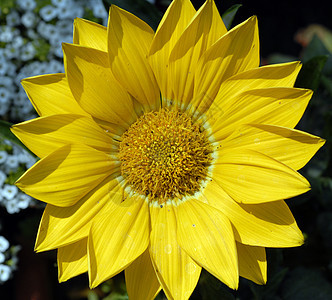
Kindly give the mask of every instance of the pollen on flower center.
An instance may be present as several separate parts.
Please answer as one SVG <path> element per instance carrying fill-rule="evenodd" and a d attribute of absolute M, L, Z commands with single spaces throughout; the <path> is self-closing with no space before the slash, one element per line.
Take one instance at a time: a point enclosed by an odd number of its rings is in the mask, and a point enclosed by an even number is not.
<path fill-rule="evenodd" d="M 123 135 L 120 144 L 119 158 L 121 162 L 121 172 L 133 190 L 149 198 L 150 201 L 157 201 L 162 204 L 169 199 L 181 199 L 186 196 L 191 195 L 200 190 L 202 183 L 206 178 L 209 166 L 212 159 L 211 155 L 212 149 L 204 131 L 198 124 L 193 124 L 191 119 L 187 114 L 176 111 L 171 111 L 163 108 L 159 111 L 149 112 L 140 117 Z"/>

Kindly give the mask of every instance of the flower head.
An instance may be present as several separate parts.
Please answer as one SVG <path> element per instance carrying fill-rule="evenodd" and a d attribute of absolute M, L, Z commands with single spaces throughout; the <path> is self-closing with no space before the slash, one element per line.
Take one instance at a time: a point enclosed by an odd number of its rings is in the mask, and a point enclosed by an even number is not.
<path fill-rule="evenodd" d="M 88 270 L 91 288 L 124 270 L 129 296 L 135 299 L 152 299 L 161 288 L 169 298 L 188 299 L 196 286 L 202 267 L 235 290 L 238 285 L 239 275 L 261 284 L 266 283 L 266 264 L 265 247 L 293 247 L 303 244 L 303 236 L 284 200 L 308 191 L 309 183 L 298 172 L 325 142 L 320 138 L 294 129 L 312 96 L 312 91 L 293 87 L 301 65 L 297 62 L 260 67 L 257 19 L 253 17 L 230 30 L 226 30 L 214 2 L 209 0 L 196 12 L 189 0 L 174 0 L 167 10 L 156 32 L 135 16 L 115 6 L 110 7 L 108 28 L 77 18 L 74 24 L 74 44 L 63 44 L 65 73 L 30 77 L 21 82 L 40 117 L 14 126 L 12 131 L 41 159 L 18 180 L 17 185 L 28 194 L 47 203 L 40 225 L 36 245 L 36 251 L 58 249 L 59 280 L 64 281 Z"/>

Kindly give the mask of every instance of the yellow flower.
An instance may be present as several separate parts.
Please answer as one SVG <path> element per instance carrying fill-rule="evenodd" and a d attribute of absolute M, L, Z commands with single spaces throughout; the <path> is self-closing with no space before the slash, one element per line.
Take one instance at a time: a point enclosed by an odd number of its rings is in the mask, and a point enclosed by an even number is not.
<path fill-rule="evenodd" d="M 41 222 L 36 243 L 36 251 L 58 249 L 59 282 L 88 271 L 91 289 L 124 269 L 129 297 L 133 299 L 152 299 L 162 288 L 169 299 L 188 299 L 196 286 L 202 267 L 233 289 L 238 287 L 239 275 L 261 284 L 266 283 L 266 264 L 265 247 L 293 247 L 303 244 L 303 236 L 284 200 L 308 191 L 309 183 L 298 172 L 325 142 L 320 138 L 294 129 L 301 117 L 312 94 L 310 90 L 294 88 L 294 82 L 300 69 L 298 62 L 259 67 L 259 42 L 256 16 L 227 31 L 213 1 L 207 1 L 197 12 L 189 0 L 174 0 L 168 9 L 155 33 L 148 25 L 133 15 L 115 6 L 111 7 L 107 28 L 82 19 L 75 19 L 73 44 L 63 44 L 65 74 L 41 75 L 21 81 L 40 117 L 14 126 L 12 131 L 41 159 L 18 180 L 17 185 L 28 194 L 47 203 Z"/>

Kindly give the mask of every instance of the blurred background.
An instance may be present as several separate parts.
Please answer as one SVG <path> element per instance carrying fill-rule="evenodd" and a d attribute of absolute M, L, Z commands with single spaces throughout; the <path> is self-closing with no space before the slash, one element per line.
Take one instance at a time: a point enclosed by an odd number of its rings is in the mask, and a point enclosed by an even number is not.
<path fill-rule="evenodd" d="M 164 0 L 149 1 L 143 0 L 0 0 L 0 299 L 19 300 L 97 299 L 117 300 L 128 299 L 122 273 L 93 290 L 88 290 L 88 275 L 84 274 L 59 285 L 57 279 L 56 250 L 37 254 L 33 252 L 34 242 L 44 205 L 20 192 L 13 184 L 18 177 L 35 162 L 36 158 L 19 143 L 9 132 L 10 124 L 37 117 L 20 84 L 20 79 L 34 75 L 63 72 L 61 42 L 72 42 L 72 26 L 74 17 L 82 17 L 106 25 L 108 6 L 115 4 L 139 16 L 155 29 L 170 1 Z M 306 194 L 287 201 L 307 241 L 301 248 L 283 249 L 267 249 L 268 259 L 268 284 L 260 287 L 242 278 L 238 291 L 233 291 L 204 271 L 191 299 L 293 299 L 332 299 L 332 164 L 331 160 L 332 112 L 332 12 L 329 8 L 329 1 L 291 1 L 287 0 L 271 1 L 248 0 L 244 1 L 224 0 L 215 2 L 229 28 L 254 15 L 258 16 L 260 35 L 261 65 L 298 60 L 304 63 L 295 86 L 314 90 L 314 95 L 300 123 L 297 128 L 325 138 L 327 143 L 301 172 L 311 182 L 312 190 Z M 205 2 L 196 0 L 192 2 L 197 9 Z M 161 292 L 157 299 L 165 299 Z"/>

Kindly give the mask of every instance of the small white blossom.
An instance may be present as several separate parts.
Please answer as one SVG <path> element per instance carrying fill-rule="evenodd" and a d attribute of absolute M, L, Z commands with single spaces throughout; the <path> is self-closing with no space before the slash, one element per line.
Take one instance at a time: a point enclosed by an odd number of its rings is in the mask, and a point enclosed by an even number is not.
<path fill-rule="evenodd" d="M 8 62 L 7 74 L 6 75 L 13 77 L 17 72 L 17 67 L 14 63 L 10 62 Z M 13 89 L 15 87 L 11 86 L 10 85 L 9 89 Z"/>
<path fill-rule="evenodd" d="M 17 0 L 17 3 L 20 8 L 24 10 L 27 10 L 32 11 L 36 6 L 36 1 L 34 0 Z"/>
<path fill-rule="evenodd" d="M 31 42 L 28 43 L 22 47 L 21 52 L 21 58 L 24 62 L 25 61 L 32 59 L 35 56 L 36 50 Z"/>
<path fill-rule="evenodd" d="M 1 236 L 0 237 L 0 252 L 4 252 L 8 249 L 10 244 L 9 243 L 7 239 L 5 237 Z"/>
<path fill-rule="evenodd" d="M 5 184 L 2 189 L 1 192 L 2 196 L 7 199 L 10 200 L 12 200 L 16 195 L 18 191 L 18 188 L 16 186 L 8 184 Z"/>
<path fill-rule="evenodd" d="M 63 7 L 71 4 L 69 3 L 72 1 L 68 0 L 51 0 L 52 4 L 55 6 L 59 7 Z"/>
<path fill-rule="evenodd" d="M 23 193 L 19 193 L 19 196 L 17 198 L 18 202 L 17 204 L 20 209 L 26 209 L 29 205 L 31 201 L 32 198 L 29 196 Z"/>
<path fill-rule="evenodd" d="M 37 17 L 33 12 L 29 11 L 22 15 L 21 20 L 22 23 L 25 27 L 30 28 L 34 26 L 37 21 Z"/>
<path fill-rule="evenodd" d="M 1 188 L 4 183 L 7 177 L 5 173 L 1 170 L 0 171 L 0 186 Z M 3 150 L 2 152 L 4 152 Z M 0 155 L 1 157 L 1 153 Z"/>
<path fill-rule="evenodd" d="M 107 12 L 101 0 L 97 1 L 94 1 L 92 7 L 93 12 L 94 16 L 98 17 L 99 18 L 103 18 L 108 16 Z"/>
<path fill-rule="evenodd" d="M 11 97 L 11 93 L 10 90 L 9 90 L 5 87 L 0 87 L 0 103 L 4 103 L 9 101 Z"/>
<path fill-rule="evenodd" d="M 12 41 L 11 45 L 14 47 L 18 48 L 22 46 L 24 43 L 24 38 L 23 40 L 22 36 L 16 36 Z"/>
<path fill-rule="evenodd" d="M 7 59 L 11 59 L 18 58 L 20 54 L 19 49 L 19 48 L 12 45 L 12 43 L 8 43 L 5 48 L 5 51 L 4 55 Z"/>
<path fill-rule="evenodd" d="M 13 39 L 14 35 L 14 30 L 13 28 L 9 26 L 4 25 L 0 27 L 0 41 L 3 42 L 7 43 L 11 41 Z"/>
<path fill-rule="evenodd" d="M 73 35 L 73 23 L 71 19 L 61 19 L 63 20 L 59 20 L 56 24 L 56 27 L 58 31 L 61 35 Z"/>
<path fill-rule="evenodd" d="M 0 253 L 0 264 L 2 264 L 5 260 L 5 256 L 1 251 Z"/>
<path fill-rule="evenodd" d="M 20 209 L 18 206 L 18 201 L 15 199 L 11 199 L 13 200 L 9 200 L 5 202 L 5 205 L 8 213 L 11 214 L 17 213 L 21 210 Z"/>
<path fill-rule="evenodd" d="M 0 56 L 0 75 L 5 75 L 7 71 L 8 67 L 8 63 L 4 57 L 2 56 Z"/>
<path fill-rule="evenodd" d="M 39 13 L 42 19 L 48 22 L 57 17 L 58 13 L 59 12 L 57 8 L 51 5 L 46 5 L 40 9 Z"/>
<path fill-rule="evenodd" d="M 4 163 L 6 160 L 8 156 L 7 152 L 5 151 L 0 151 L 0 164 Z M 1 172 L 2 172 L 0 169 L 0 184 L 1 182 Z M 0 186 L 2 185 L 1 183 Z"/>
<path fill-rule="evenodd" d="M 9 169 L 16 169 L 18 167 L 19 163 L 17 156 L 13 155 L 8 155 L 7 159 L 5 163 L 8 168 L 9 166 Z"/>
<path fill-rule="evenodd" d="M 8 280 L 10 278 L 11 272 L 11 268 L 9 266 L 2 264 L 0 264 L 0 282 L 4 282 Z"/>
<path fill-rule="evenodd" d="M 17 11 L 14 10 L 10 12 L 6 17 L 6 24 L 10 26 L 16 26 L 20 24 L 20 19 L 19 15 Z"/>

